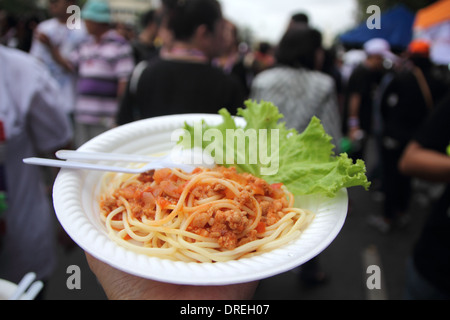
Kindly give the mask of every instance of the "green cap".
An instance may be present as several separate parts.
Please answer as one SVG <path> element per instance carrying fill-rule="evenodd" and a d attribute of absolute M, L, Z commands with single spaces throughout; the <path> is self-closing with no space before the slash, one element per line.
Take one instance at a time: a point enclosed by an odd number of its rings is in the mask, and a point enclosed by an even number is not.
<path fill-rule="evenodd" d="M 104 1 L 98 0 L 89 0 L 84 6 L 82 10 L 82 19 L 87 20 L 93 21 L 99 23 L 111 23 L 111 16 L 110 7 L 108 3 Z"/>

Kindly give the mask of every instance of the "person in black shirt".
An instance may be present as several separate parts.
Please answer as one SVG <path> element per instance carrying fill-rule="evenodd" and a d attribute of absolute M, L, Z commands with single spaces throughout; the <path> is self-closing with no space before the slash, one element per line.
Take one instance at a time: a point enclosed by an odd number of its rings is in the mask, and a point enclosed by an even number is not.
<path fill-rule="evenodd" d="M 231 114 L 235 114 L 238 107 L 242 107 L 245 99 L 244 91 L 237 80 L 231 76 L 225 74 L 222 70 L 211 65 L 211 61 L 221 53 L 225 20 L 223 19 L 220 4 L 215 0 L 199 0 L 169 1 L 165 0 L 164 4 L 166 9 L 167 27 L 171 33 L 172 39 L 169 47 L 163 48 L 159 58 L 152 60 L 139 77 L 138 81 L 130 80 L 130 87 L 121 104 L 117 120 L 119 125 L 140 119 L 164 115 L 188 113 L 216 113 L 222 108 L 227 108 Z"/>
<path fill-rule="evenodd" d="M 246 60 L 246 53 L 242 52 L 239 47 L 240 43 L 237 26 L 230 21 L 226 21 L 224 41 L 224 50 L 221 56 L 214 59 L 213 64 L 214 65 L 222 69 L 226 74 L 230 74 L 236 77 L 240 82 L 247 98 L 250 91 L 250 85 L 253 78 L 253 74 L 252 69 L 245 60 Z"/>
<path fill-rule="evenodd" d="M 450 163 L 449 145 L 450 141 L 450 95 L 447 95 L 430 117 L 407 147 L 400 163 L 400 168 L 403 173 L 436 182 L 442 182 L 447 183 L 447 187 L 433 208 L 425 224 L 422 232 L 414 248 L 408 271 L 407 286 L 407 299 L 450 299 L 450 293 Z"/>
<path fill-rule="evenodd" d="M 376 38 L 368 41 L 364 45 L 364 49 L 367 55 L 366 60 L 353 71 L 348 82 L 346 89 L 344 112 L 343 133 L 349 137 L 352 142 L 360 141 L 361 146 L 355 149 L 350 156 L 355 159 L 364 159 L 364 150 L 367 139 L 372 133 L 374 96 L 381 80 L 384 74 L 385 69 L 383 64 L 385 59 L 393 59 L 394 55 L 390 51 L 390 46 L 385 40 Z"/>
<path fill-rule="evenodd" d="M 138 36 L 135 40 L 131 42 L 133 49 L 133 53 L 136 65 L 142 61 L 149 61 L 153 58 L 159 56 L 159 48 L 155 44 L 156 39 L 159 31 L 160 23 L 160 12 L 152 9 L 143 14 L 140 20 L 140 22 L 142 29 Z"/>
<path fill-rule="evenodd" d="M 440 100 L 448 89 L 444 82 L 435 76 L 429 56 L 429 44 L 421 40 L 413 40 L 408 47 L 408 58 L 405 67 L 393 75 L 392 79 L 383 91 L 380 107 L 381 118 L 383 122 L 381 155 L 383 178 L 382 186 L 385 197 L 384 212 L 383 216 L 375 225 L 381 229 L 388 231 L 398 222 L 402 225 L 406 220 L 406 215 L 411 195 L 411 178 L 400 173 L 398 169 L 398 162 L 407 144 L 417 129 L 434 109 L 435 103 Z"/>

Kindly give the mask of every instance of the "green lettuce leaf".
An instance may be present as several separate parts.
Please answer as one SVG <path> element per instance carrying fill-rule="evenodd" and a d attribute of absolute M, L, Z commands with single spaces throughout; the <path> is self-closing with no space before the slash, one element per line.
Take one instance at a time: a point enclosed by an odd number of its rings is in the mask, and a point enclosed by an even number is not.
<path fill-rule="evenodd" d="M 259 103 L 249 100 L 245 104 L 246 108 L 239 108 L 237 115 L 245 119 L 244 127 L 238 125 L 236 119 L 225 109 L 218 111 L 224 121 L 218 125 L 209 125 L 203 121 L 201 124 L 193 125 L 185 124 L 185 134 L 179 141 L 185 147 L 200 147 L 212 155 L 216 163 L 226 166 L 235 166 L 240 172 L 247 172 L 264 179 L 270 183 L 282 183 L 295 195 L 303 195 L 319 193 L 331 197 L 335 196 L 340 189 L 358 186 L 362 186 L 367 190 L 370 184 L 366 176 L 366 168 L 363 160 L 357 160 L 355 164 L 346 153 L 336 156 L 333 150 L 334 146 L 331 142 L 332 138 L 326 133 L 319 119 L 313 116 L 308 127 L 301 133 L 293 129 L 287 129 L 284 122 L 280 121 L 283 117 L 276 106 L 269 102 L 262 101 Z M 200 128 L 202 139 L 195 139 L 199 134 Z"/>

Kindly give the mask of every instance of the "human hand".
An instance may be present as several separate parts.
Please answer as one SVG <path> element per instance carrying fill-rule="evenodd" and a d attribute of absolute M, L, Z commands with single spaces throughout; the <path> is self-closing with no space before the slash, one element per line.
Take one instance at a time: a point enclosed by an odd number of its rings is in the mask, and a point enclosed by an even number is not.
<path fill-rule="evenodd" d="M 35 36 L 39 41 L 45 45 L 50 48 L 54 47 L 53 46 L 49 37 L 45 34 L 41 32 L 37 32 L 36 31 Z"/>
<path fill-rule="evenodd" d="M 86 253 L 88 264 L 102 286 L 109 300 L 243 300 L 252 298 L 258 284 L 258 281 L 254 282 L 225 286 L 194 286 L 178 285 L 166 283 L 145 279 L 125 273 L 106 264 Z"/>
<path fill-rule="evenodd" d="M 351 127 L 349 130 L 348 136 L 351 141 L 354 142 L 363 138 L 364 134 L 362 130 L 361 130 L 359 126 L 353 126 L 355 127 Z"/>
<path fill-rule="evenodd" d="M 75 73 L 75 70 L 72 64 L 66 59 L 62 56 L 59 50 L 58 46 L 53 44 L 50 39 L 46 34 L 38 32 L 35 32 L 35 37 L 44 45 L 48 48 L 53 58 L 66 72 L 71 73 Z"/>

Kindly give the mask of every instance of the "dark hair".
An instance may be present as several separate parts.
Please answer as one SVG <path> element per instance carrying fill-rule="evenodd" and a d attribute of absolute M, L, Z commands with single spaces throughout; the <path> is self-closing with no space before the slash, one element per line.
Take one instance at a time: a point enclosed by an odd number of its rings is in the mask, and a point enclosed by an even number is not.
<path fill-rule="evenodd" d="M 156 16 L 155 10 L 151 9 L 153 10 L 149 10 L 142 14 L 140 18 L 140 23 L 141 27 L 146 27 L 154 21 Z"/>
<path fill-rule="evenodd" d="M 269 52 L 272 48 L 271 44 L 267 42 L 261 42 L 258 47 L 258 51 L 264 54 L 270 53 Z"/>
<path fill-rule="evenodd" d="M 304 13 L 296 13 L 292 15 L 291 20 L 294 22 L 299 23 L 303 23 L 308 24 L 309 22 L 309 17 Z"/>
<path fill-rule="evenodd" d="M 215 25 L 218 20 L 222 18 L 221 6 L 217 0 L 164 0 L 163 3 L 165 7 L 168 20 L 168 27 L 173 33 L 175 39 L 180 40 L 187 40 L 192 37 L 198 27 L 202 25 L 205 25 L 209 31 L 214 31 Z"/>
<path fill-rule="evenodd" d="M 314 29 L 294 28 L 286 31 L 277 48 L 275 55 L 277 63 L 294 67 L 302 67 L 310 69 L 314 69 L 315 61 L 315 57 L 317 49 L 321 48 L 322 42 L 322 36 L 320 32 Z"/>

